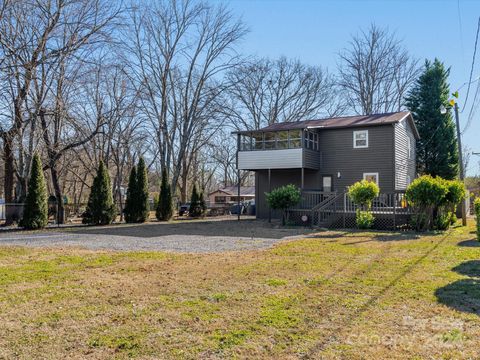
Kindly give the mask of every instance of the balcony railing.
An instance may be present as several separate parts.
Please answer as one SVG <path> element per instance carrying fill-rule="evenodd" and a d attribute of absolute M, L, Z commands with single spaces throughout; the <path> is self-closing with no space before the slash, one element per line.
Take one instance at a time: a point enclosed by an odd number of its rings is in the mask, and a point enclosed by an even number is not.
<path fill-rule="evenodd" d="M 269 132 L 262 132 L 256 131 L 251 133 L 245 134 L 244 133 L 240 135 L 239 144 L 239 151 L 251 151 L 276 150 L 295 149 L 304 148 L 318 151 L 319 149 L 318 133 L 311 131 L 296 129 L 298 130 L 293 130 Z"/>

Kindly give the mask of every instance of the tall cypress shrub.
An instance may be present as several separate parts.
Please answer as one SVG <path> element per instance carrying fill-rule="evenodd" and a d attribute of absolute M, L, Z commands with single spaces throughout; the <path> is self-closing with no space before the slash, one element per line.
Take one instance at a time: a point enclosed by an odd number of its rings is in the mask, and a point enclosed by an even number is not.
<path fill-rule="evenodd" d="M 127 223 L 131 223 L 135 222 L 136 215 L 137 185 L 137 177 L 136 166 L 133 166 L 130 173 L 127 191 L 127 195 L 124 212 L 125 216 L 125 220 Z"/>
<path fill-rule="evenodd" d="M 448 102 L 450 94 L 448 81 L 449 69 L 445 69 L 444 64 L 435 58 L 434 62 L 426 61 L 423 72 L 410 92 L 406 100 L 407 108 L 411 111 L 421 138 L 417 143 L 417 169 L 420 174 L 427 174 L 434 177 L 438 176 L 450 180 L 455 179 L 459 173 L 459 160 L 455 126 L 452 117 Z M 440 113 L 442 107 L 448 109 L 445 114 Z"/>
<path fill-rule="evenodd" d="M 192 192 L 190 202 L 189 215 L 192 217 L 198 217 L 202 215 L 200 197 L 195 184 L 194 183 L 192 190 Z"/>
<path fill-rule="evenodd" d="M 171 189 L 166 172 L 162 172 L 162 177 L 160 190 L 159 199 L 156 210 L 156 218 L 160 221 L 167 221 L 172 218 L 173 213 L 173 209 Z"/>
<path fill-rule="evenodd" d="M 113 199 L 110 178 L 107 169 L 102 161 L 101 161 L 95 177 L 92 186 L 87 205 L 87 208 L 83 216 L 82 222 L 87 224 L 98 225 L 103 225 L 110 224 L 115 219 L 116 211 Z"/>
<path fill-rule="evenodd" d="M 207 209 L 206 200 L 205 202 L 204 194 L 202 191 L 199 196 L 199 200 L 200 208 L 203 216 L 206 213 Z"/>
<path fill-rule="evenodd" d="M 27 229 L 40 229 L 45 227 L 48 223 L 48 199 L 45 180 L 42 167 L 42 163 L 37 153 L 33 158 L 30 178 L 28 184 L 28 190 L 25 203 L 25 207 L 22 220 L 21 220 L 20 225 Z"/>
<path fill-rule="evenodd" d="M 149 201 L 148 180 L 148 176 L 146 167 L 144 159 L 141 157 L 139 160 L 137 168 L 137 180 L 136 180 L 138 203 L 137 211 L 136 222 L 145 222 L 149 217 Z"/>

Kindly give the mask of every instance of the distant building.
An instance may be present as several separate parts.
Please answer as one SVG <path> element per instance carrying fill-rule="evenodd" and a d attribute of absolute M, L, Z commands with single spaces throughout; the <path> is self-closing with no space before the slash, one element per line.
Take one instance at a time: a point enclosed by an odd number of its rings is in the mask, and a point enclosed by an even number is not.
<path fill-rule="evenodd" d="M 220 188 L 208 194 L 210 206 L 217 206 L 222 205 L 233 204 L 238 202 L 238 186 L 227 186 L 229 187 Z M 240 189 L 240 202 L 250 201 L 255 199 L 255 186 L 241 186 Z"/>

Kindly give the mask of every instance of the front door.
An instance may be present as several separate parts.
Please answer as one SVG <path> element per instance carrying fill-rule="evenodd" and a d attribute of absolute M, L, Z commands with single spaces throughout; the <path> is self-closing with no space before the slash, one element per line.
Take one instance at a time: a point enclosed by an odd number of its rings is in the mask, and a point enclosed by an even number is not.
<path fill-rule="evenodd" d="M 332 176 L 323 176 L 322 179 L 323 191 L 326 192 L 331 192 L 332 190 Z"/>

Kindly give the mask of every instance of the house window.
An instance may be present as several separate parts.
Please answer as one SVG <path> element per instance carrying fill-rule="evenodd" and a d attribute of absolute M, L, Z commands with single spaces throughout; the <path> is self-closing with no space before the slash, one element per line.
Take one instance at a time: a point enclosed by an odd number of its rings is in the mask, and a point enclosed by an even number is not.
<path fill-rule="evenodd" d="M 377 173 L 363 173 L 363 179 L 369 181 L 375 182 L 378 186 L 379 184 L 379 174 Z"/>
<path fill-rule="evenodd" d="M 368 148 L 369 144 L 368 143 L 368 130 L 363 130 L 361 131 L 354 131 L 353 134 L 353 147 L 356 148 Z"/>
<path fill-rule="evenodd" d="M 215 203 L 226 203 L 226 196 L 215 196 Z"/>
<path fill-rule="evenodd" d="M 305 148 L 308 149 L 314 150 L 318 150 L 318 133 L 310 131 L 305 131 Z"/>

